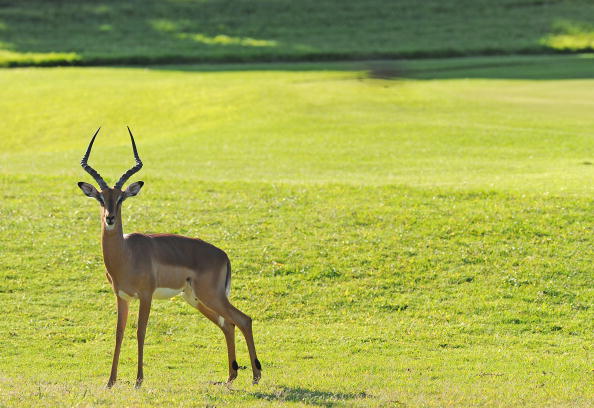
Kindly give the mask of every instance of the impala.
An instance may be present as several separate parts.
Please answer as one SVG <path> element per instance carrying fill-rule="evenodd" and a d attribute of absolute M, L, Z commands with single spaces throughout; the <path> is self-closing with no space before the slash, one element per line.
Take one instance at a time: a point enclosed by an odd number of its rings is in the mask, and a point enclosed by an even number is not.
<path fill-rule="evenodd" d="M 144 184 L 141 180 L 133 183 L 122 191 L 122 187 L 130 177 L 141 169 L 142 162 L 138 154 L 132 133 L 128 127 L 136 165 L 127 171 L 111 189 L 102 178 L 87 162 L 99 128 L 92 138 L 80 164 L 95 180 L 102 191 L 97 190 L 93 185 L 83 182 L 77 184 L 86 196 L 97 200 L 101 206 L 102 248 L 107 279 L 111 284 L 117 300 L 117 318 L 116 339 L 111 371 L 107 385 L 110 389 L 116 381 L 120 350 L 129 311 L 129 301 L 134 298 L 139 299 L 139 310 L 137 330 L 138 360 L 136 387 L 140 387 L 143 380 L 143 347 L 152 300 L 170 298 L 181 293 L 184 299 L 223 330 L 227 346 L 229 370 L 228 385 L 237 377 L 238 366 L 235 353 L 235 326 L 239 327 L 245 338 L 249 352 L 253 374 L 253 383 L 257 384 L 261 376 L 261 364 L 257 358 L 252 331 L 252 319 L 232 305 L 228 299 L 231 281 L 231 267 L 229 259 L 224 251 L 202 240 L 171 234 L 123 234 L 121 211 L 122 203 L 128 198 L 138 195 Z"/>

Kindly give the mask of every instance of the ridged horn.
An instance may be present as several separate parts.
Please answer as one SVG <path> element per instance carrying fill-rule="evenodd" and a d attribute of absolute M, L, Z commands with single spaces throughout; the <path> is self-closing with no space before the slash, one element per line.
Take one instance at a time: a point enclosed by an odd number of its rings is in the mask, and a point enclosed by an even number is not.
<path fill-rule="evenodd" d="M 128 170 L 126 173 L 124 173 L 114 187 L 116 189 L 120 189 L 123 185 L 131 176 L 137 172 L 142 168 L 143 164 L 138 154 L 134 138 L 131 131 L 129 127 L 127 126 L 128 131 L 130 136 L 136 165 Z"/>
<path fill-rule="evenodd" d="M 85 154 L 81 161 L 81 165 L 85 171 L 89 173 L 95 180 L 98 184 L 102 190 L 109 188 L 107 184 L 100 175 L 100 174 L 87 164 L 88 159 L 95 139 L 98 133 L 99 133 L 100 127 L 99 127 L 93 136 L 89 144 Z"/>

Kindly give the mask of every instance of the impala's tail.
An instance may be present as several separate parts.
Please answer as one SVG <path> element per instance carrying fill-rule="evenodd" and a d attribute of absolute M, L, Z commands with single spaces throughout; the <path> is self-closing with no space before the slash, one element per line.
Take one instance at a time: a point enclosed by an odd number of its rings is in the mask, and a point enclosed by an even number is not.
<path fill-rule="evenodd" d="M 229 297 L 231 288 L 231 265 L 229 259 L 227 262 L 227 267 L 225 285 L 225 292 L 227 297 Z"/>

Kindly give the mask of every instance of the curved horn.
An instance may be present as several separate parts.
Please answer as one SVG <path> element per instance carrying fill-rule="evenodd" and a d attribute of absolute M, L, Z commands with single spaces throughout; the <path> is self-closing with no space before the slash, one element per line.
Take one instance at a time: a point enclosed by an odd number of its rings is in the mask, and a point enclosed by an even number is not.
<path fill-rule="evenodd" d="M 81 165 L 85 171 L 89 173 L 95 180 L 98 184 L 102 190 L 109 188 L 107 184 L 99 174 L 99 173 L 90 166 L 87 163 L 94 141 L 100 129 L 100 126 L 93 136 L 90 142 L 86 152 L 81 161 Z"/>
<path fill-rule="evenodd" d="M 113 188 L 120 189 L 123 185 L 131 176 L 137 172 L 142 168 L 143 164 L 138 154 L 133 135 L 128 126 L 127 126 L 131 139 L 135 161 L 136 161 L 136 165 L 127 171 L 119 180 Z"/>

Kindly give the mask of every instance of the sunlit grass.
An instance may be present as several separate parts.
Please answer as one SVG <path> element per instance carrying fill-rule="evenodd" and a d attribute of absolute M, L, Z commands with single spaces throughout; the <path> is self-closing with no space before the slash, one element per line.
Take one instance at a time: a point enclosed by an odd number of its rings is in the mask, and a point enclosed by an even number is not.
<path fill-rule="evenodd" d="M 430 61 L 380 65 L 387 79 L 370 78 L 379 66 L 301 65 L 153 68 L 19 69 L 0 71 L 2 126 L 0 137 L 0 324 L 0 406 L 44 406 L 452 406 L 591 406 L 591 351 L 594 329 L 592 271 L 592 106 L 594 83 L 582 70 L 583 59 L 571 57 L 547 60 L 555 77 L 563 74 L 570 79 L 544 80 L 539 66 L 495 67 L 497 60 Z M 124 231 L 169 232 L 201 237 L 227 250 L 234 266 L 231 301 L 254 318 L 256 344 L 264 367 L 262 384 L 252 387 L 248 370 L 242 370 L 232 389 L 209 384 L 226 378 L 226 354 L 222 332 L 179 299 L 155 302 L 148 329 L 144 388 L 133 390 L 136 353 L 134 310 L 123 346 L 119 384 L 111 391 L 103 389 L 109 370 L 115 323 L 114 297 L 106 281 L 101 257 L 97 203 L 82 196 L 75 182 L 90 179 L 78 163 L 93 130 L 102 125 L 90 162 L 112 183 L 132 162 L 125 124 L 133 128 L 145 166 L 136 178 L 147 182 L 139 196 L 124 203 Z M 245 342 L 238 334 L 239 365 L 248 363 Z"/>
<path fill-rule="evenodd" d="M 51 52 L 17 52 L 0 48 L 0 67 L 21 66 L 28 66 L 26 65 L 39 66 L 60 64 L 67 65 L 74 64 L 80 61 L 81 59 L 80 55 L 70 52 L 71 53 Z"/>
<path fill-rule="evenodd" d="M 117 173 L 129 156 L 125 127 L 129 124 L 138 135 L 149 159 L 160 166 L 146 169 L 163 178 L 178 175 L 195 168 L 187 177 L 216 181 L 235 180 L 304 183 L 404 184 L 419 187 L 478 188 L 588 195 L 593 186 L 583 181 L 591 175 L 592 149 L 592 83 L 584 70 L 585 79 L 541 81 L 513 79 L 514 58 L 509 68 L 496 66 L 506 59 L 480 60 L 473 69 L 472 59 L 457 62 L 464 68 L 451 69 L 452 63 L 444 61 L 441 69 L 435 60 L 410 66 L 396 62 L 384 65 L 396 73 L 401 68 L 412 77 L 451 77 L 445 80 L 418 80 L 399 77 L 385 80 L 368 78 L 376 65 L 332 65 L 304 66 L 305 71 L 288 71 L 297 67 L 284 64 L 265 68 L 243 66 L 253 71 L 238 71 L 233 65 L 228 72 L 200 72 L 204 67 L 134 69 L 124 68 L 77 69 L 23 69 L 0 72 L 0 83 L 8 97 L 0 100 L 0 108 L 4 113 L 1 170 L 12 174 L 31 173 L 77 175 L 80 149 L 98 126 L 103 126 L 102 137 L 97 144 L 96 158 L 109 173 Z M 587 68 L 591 61 L 575 57 L 561 57 L 516 67 L 518 77 L 540 76 L 552 72 L 558 78 Z M 500 73 L 503 79 L 487 79 Z M 163 161 L 172 154 L 175 160 Z"/>
<path fill-rule="evenodd" d="M 594 26 L 590 23 L 579 23 L 563 20 L 559 20 L 553 26 L 554 33 L 547 36 L 543 39 L 543 44 L 557 50 L 580 51 L 590 51 L 594 50 Z"/>

